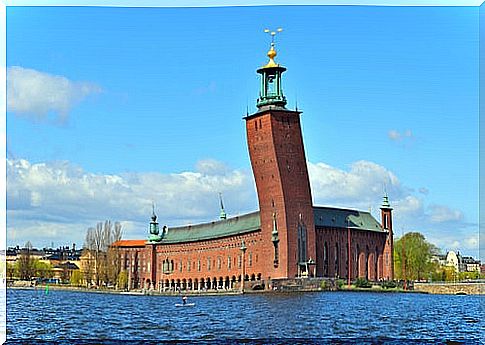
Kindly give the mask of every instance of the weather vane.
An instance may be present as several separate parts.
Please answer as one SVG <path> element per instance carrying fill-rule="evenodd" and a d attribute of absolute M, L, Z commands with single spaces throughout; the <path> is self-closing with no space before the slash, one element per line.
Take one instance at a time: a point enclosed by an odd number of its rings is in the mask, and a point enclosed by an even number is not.
<path fill-rule="evenodd" d="M 278 33 L 282 32 L 283 30 L 282 28 L 278 28 L 276 31 L 272 31 L 268 29 L 264 29 L 265 34 L 266 33 L 269 33 L 270 34 L 272 38 L 272 42 L 270 43 L 274 44 L 275 35 Z"/>

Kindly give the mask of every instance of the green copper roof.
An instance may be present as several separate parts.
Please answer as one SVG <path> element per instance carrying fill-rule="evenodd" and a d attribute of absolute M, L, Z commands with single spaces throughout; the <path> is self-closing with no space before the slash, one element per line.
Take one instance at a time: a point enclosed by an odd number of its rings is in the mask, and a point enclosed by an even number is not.
<path fill-rule="evenodd" d="M 260 229 L 260 212 L 258 211 L 227 219 L 223 219 L 209 223 L 169 228 L 167 232 L 159 243 L 164 244 L 191 242 L 203 240 L 209 240 L 252 232 Z M 368 212 L 338 208 L 324 207 L 314 207 L 315 226 L 320 227 L 331 227 L 350 228 L 368 231 L 376 231 L 383 232 L 382 228 L 378 221 Z M 349 218 L 349 224 L 346 223 Z"/>
<path fill-rule="evenodd" d="M 382 232 L 383 230 L 379 222 L 368 212 L 346 209 L 326 207 L 314 207 L 314 216 L 315 226 L 320 227 L 334 227 L 345 228 L 349 227 L 355 229 L 370 231 L 377 231 Z"/>
<path fill-rule="evenodd" d="M 169 228 L 161 243 L 174 243 L 189 242 L 214 239 L 229 236 L 251 232 L 260 229 L 260 222 L 259 211 L 232 218 L 206 223 L 179 227 Z"/>

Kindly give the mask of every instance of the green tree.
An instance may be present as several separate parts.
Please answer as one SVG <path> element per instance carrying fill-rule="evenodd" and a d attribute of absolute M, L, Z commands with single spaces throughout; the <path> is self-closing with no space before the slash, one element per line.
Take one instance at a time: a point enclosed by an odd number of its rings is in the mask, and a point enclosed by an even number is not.
<path fill-rule="evenodd" d="M 11 280 L 12 279 L 15 277 L 18 277 L 15 263 L 7 263 L 7 278 Z"/>
<path fill-rule="evenodd" d="M 480 277 L 480 273 L 477 269 L 477 271 L 470 271 L 460 272 L 458 275 L 458 280 L 462 281 L 463 280 L 470 280 L 479 279 Z"/>
<path fill-rule="evenodd" d="M 50 263 L 39 261 L 41 260 L 34 260 L 33 264 L 35 275 L 36 277 L 45 278 L 51 278 L 53 275 L 52 266 Z"/>
<path fill-rule="evenodd" d="M 83 276 L 80 270 L 74 270 L 72 273 L 70 280 L 71 285 L 80 286 L 82 285 L 83 281 Z"/>
<path fill-rule="evenodd" d="M 427 279 L 438 269 L 438 264 L 431 261 L 432 255 L 438 254 L 438 250 L 436 246 L 426 241 L 425 237 L 421 233 L 415 232 L 411 232 L 406 234 L 394 243 L 394 261 L 395 275 L 396 279 L 417 280 Z"/>
<path fill-rule="evenodd" d="M 117 280 L 118 289 L 126 290 L 128 286 L 128 276 L 127 271 L 123 270 L 125 271 L 121 271 L 118 276 L 118 282 Z"/>

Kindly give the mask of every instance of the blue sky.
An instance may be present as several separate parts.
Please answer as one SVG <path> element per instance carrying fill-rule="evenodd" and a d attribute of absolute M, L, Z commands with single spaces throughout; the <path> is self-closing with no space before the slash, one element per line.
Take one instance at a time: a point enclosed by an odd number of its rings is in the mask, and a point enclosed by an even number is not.
<path fill-rule="evenodd" d="M 478 7 L 270 6 L 262 7 L 178 8 L 46 7 L 7 7 L 7 245 L 22 244 L 29 238 L 36 246 L 82 243 L 86 228 L 106 219 L 123 222 L 126 238 L 145 238 L 152 200 L 156 203 L 160 221 L 172 225 L 212 220 L 218 217 L 218 191 L 224 195 L 227 211 L 233 215 L 256 209 L 257 204 L 246 145 L 243 117 L 247 108 L 254 113 L 259 84 L 255 70 L 265 62 L 270 39 L 262 29 L 281 27 L 285 30 L 277 37 L 277 61 L 288 68 L 282 81 L 289 108 L 301 108 L 304 137 L 315 203 L 369 209 L 377 216 L 385 184 L 395 209 L 395 233 L 419 231 L 444 250 L 453 249 L 478 257 Z"/>

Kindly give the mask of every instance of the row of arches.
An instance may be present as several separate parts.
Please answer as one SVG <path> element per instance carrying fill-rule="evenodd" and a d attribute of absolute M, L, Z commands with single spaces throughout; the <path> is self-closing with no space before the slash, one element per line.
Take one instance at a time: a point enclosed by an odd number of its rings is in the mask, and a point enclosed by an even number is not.
<path fill-rule="evenodd" d="M 350 269 L 349 266 L 349 253 L 348 242 L 338 243 L 340 242 L 333 243 L 324 241 L 318 250 L 317 256 L 321 261 L 317 274 L 325 277 L 348 278 L 349 270 L 351 279 L 359 278 L 363 278 L 368 280 L 375 281 L 383 279 L 383 273 L 382 250 L 380 250 L 378 245 L 372 245 L 352 244 L 350 250 Z"/>
<path fill-rule="evenodd" d="M 145 283 L 145 289 L 153 288 L 157 289 L 161 292 L 172 291 L 199 291 L 214 290 L 231 290 L 236 289 L 241 282 L 241 275 L 236 276 L 234 275 L 231 277 L 227 276 L 194 278 L 160 279 L 158 282 L 157 286 L 153 286 L 153 283 L 148 278 Z M 256 274 L 246 275 L 245 274 L 244 281 L 252 281 L 254 282 L 261 281 L 262 277 L 261 273 Z"/>

